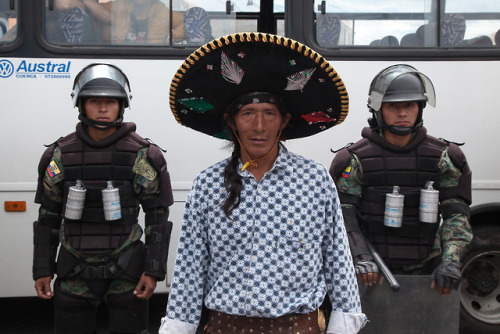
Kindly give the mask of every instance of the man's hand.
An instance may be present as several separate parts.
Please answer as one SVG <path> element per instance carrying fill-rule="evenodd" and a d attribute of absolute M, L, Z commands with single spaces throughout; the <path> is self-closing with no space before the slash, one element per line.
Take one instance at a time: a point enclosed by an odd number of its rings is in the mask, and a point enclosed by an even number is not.
<path fill-rule="evenodd" d="M 433 271 L 432 276 L 431 288 L 433 289 L 436 288 L 439 293 L 445 296 L 451 293 L 453 289 L 458 289 L 461 281 L 461 264 L 457 262 L 447 259 L 443 259 L 442 263 Z"/>
<path fill-rule="evenodd" d="M 355 268 L 356 273 L 359 279 L 361 279 L 366 286 L 370 286 L 377 283 L 378 278 L 378 274 L 379 270 L 377 265 L 373 262 L 368 260 L 361 260 L 356 263 Z"/>
<path fill-rule="evenodd" d="M 134 296 L 135 294 L 137 298 L 147 300 L 152 296 L 157 284 L 157 279 L 151 276 L 148 276 L 143 273 L 141 277 L 139 282 L 134 291 Z"/>
<path fill-rule="evenodd" d="M 36 278 L 35 285 L 34 284 L 38 297 L 44 299 L 50 299 L 53 297 L 53 293 L 51 289 L 51 282 L 52 278 L 49 276 L 44 276 L 46 277 L 41 277 L 37 279 Z"/>

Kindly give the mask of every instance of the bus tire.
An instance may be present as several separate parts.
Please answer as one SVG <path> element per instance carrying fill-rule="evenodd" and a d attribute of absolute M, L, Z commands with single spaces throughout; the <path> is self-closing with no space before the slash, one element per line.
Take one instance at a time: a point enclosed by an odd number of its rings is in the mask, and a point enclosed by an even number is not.
<path fill-rule="evenodd" d="M 492 223 L 473 226 L 473 232 L 474 236 L 467 253 L 462 262 L 462 280 L 460 298 L 461 302 L 460 323 L 460 334 L 477 333 L 487 334 L 494 333 L 500 333 L 500 226 Z"/>

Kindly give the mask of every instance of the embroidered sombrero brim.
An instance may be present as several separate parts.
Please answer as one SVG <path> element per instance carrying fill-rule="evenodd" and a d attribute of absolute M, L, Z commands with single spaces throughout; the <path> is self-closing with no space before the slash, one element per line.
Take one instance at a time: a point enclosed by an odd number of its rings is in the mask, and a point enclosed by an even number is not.
<path fill-rule="evenodd" d="M 224 126 L 223 115 L 231 103 L 242 94 L 257 91 L 261 91 L 279 95 L 283 98 L 287 112 L 293 116 L 283 133 L 285 139 L 307 137 L 327 129 L 343 122 L 348 113 L 349 104 L 348 93 L 340 77 L 326 59 L 308 47 L 291 39 L 275 35 L 259 33 L 240 33 L 219 38 L 204 45 L 190 55 L 176 72 L 170 87 L 170 106 L 176 120 L 183 125 L 212 136 L 226 139 L 230 136 Z"/>

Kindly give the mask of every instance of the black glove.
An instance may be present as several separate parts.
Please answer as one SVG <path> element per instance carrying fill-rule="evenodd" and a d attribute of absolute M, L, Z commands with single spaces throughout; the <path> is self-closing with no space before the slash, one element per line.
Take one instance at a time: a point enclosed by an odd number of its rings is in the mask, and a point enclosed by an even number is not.
<path fill-rule="evenodd" d="M 370 273 L 377 273 L 379 272 L 378 267 L 375 263 L 369 260 L 361 260 L 356 263 L 355 268 L 356 274 L 359 275 Z"/>
<path fill-rule="evenodd" d="M 443 259 L 440 265 L 434 269 L 432 275 L 432 279 L 436 281 L 437 287 L 450 288 L 457 290 L 460 284 L 461 280 L 461 263 L 451 260 L 447 259 Z"/>

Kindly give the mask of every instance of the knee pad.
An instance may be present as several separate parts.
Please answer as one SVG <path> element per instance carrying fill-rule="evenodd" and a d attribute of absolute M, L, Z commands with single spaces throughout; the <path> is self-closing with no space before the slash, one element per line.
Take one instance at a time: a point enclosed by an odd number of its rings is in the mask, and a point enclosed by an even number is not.
<path fill-rule="evenodd" d="M 148 324 L 149 302 L 148 300 L 143 300 L 138 298 L 134 295 L 133 290 L 128 292 L 120 294 L 112 294 L 107 297 L 107 303 L 109 315 L 109 322 L 110 332 L 121 333 L 140 333 L 147 332 Z"/>
<path fill-rule="evenodd" d="M 59 334 L 70 333 L 94 333 L 96 326 L 96 310 L 88 300 L 80 296 L 71 294 L 60 289 L 59 284 L 54 284 L 54 302 L 55 316 L 54 321 L 55 333 Z"/>

